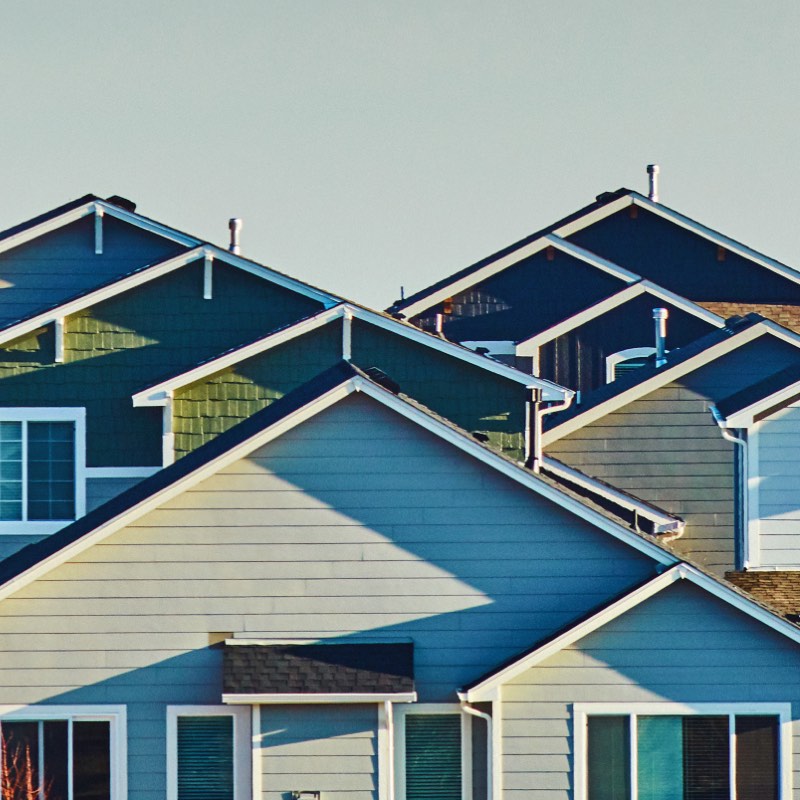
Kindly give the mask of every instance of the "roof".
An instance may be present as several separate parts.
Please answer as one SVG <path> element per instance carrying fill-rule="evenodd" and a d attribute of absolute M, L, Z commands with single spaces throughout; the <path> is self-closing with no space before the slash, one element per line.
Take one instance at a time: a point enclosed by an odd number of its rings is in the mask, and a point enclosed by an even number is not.
<path fill-rule="evenodd" d="M 779 613 L 795 622 L 800 614 L 800 572 L 796 571 L 735 571 L 726 573 L 725 578 L 734 585 L 775 609 Z"/>
<path fill-rule="evenodd" d="M 742 316 L 752 312 L 756 312 L 767 318 L 772 320 L 789 329 L 800 333 L 800 304 L 781 304 L 759 303 L 729 302 L 698 301 L 698 305 L 713 313 L 725 318 L 738 315 Z"/>
<path fill-rule="evenodd" d="M 737 346 L 739 336 L 742 344 L 768 332 L 780 334 L 782 328 L 756 314 L 749 314 L 745 317 L 729 319 L 723 328 L 715 330 L 683 347 L 669 352 L 665 364 L 657 367 L 652 358 L 648 365 L 629 372 L 616 380 L 585 395 L 579 405 L 574 404 L 564 411 L 550 416 L 545 422 L 546 440 L 552 441 L 636 398 L 667 382 L 675 379 L 705 364 L 707 360 L 722 354 L 714 350 L 721 345 L 730 343 L 728 350 Z M 787 331 L 788 336 L 796 338 L 795 334 Z"/>
<path fill-rule="evenodd" d="M 593 611 L 569 624 L 554 634 L 550 635 L 466 685 L 459 693 L 461 698 L 469 702 L 478 702 L 493 699 L 501 686 L 557 652 L 574 643 L 658 593 L 680 581 L 688 581 L 795 642 L 800 644 L 800 628 L 785 619 L 778 610 L 742 590 L 736 585 L 716 577 L 693 564 L 681 563 L 650 579 L 623 594 L 603 603 Z"/>
<path fill-rule="evenodd" d="M 238 643 L 231 639 L 224 647 L 223 662 L 223 695 L 242 694 L 250 695 L 275 694 L 388 694 L 410 693 L 414 691 L 413 643 L 367 643 L 278 645 Z"/>
<path fill-rule="evenodd" d="M 0 241 L 14 235 L 25 231 L 44 223 L 62 216 L 67 213 L 83 206 L 87 204 L 102 199 L 95 195 L 90 193 L 68 202 L 64 204 L 4 230 L 0 231 Z"/>
<path fill-rule="evenodd" d="M 0 563 L 0 600 L 54 567 L 106 537 L 227 465 L 243 457 L 350 394 L 360 391 L 541 496 L 663 564 L 672 565 L 681 559 L 655 537 L 632 530 L 615 514 L 553 480 L 537 474 L 473 438 L 470 434 L 416 402 L 391 390 L 389 380 L 379 383 L 351 364 L 340 362 L 174 463 L 149 477 L 47 538 L 22 548 Z"/>
<path fill-rule="evenodd" d="M 800 387 L 796 385 L 800 382 L 800 363 L 788 367 L 774 374 L 723 399 L 715 404 L 718 413 L 722 419 L 726 420 L 752 407 L 763 405 L 762 401 L 770 400 L 777 394 L 788 388 L 793 388 L 795 395 L 800 392 Z M 797 398 L 793 395 L 785 399 L 783 405 Z M 734 422 L 731 427 L 745 427 Z M 776 406 L 779 402 L 779 398 L 774 398 Z M 778 409 L 773 407 L 773 411 Z"/>

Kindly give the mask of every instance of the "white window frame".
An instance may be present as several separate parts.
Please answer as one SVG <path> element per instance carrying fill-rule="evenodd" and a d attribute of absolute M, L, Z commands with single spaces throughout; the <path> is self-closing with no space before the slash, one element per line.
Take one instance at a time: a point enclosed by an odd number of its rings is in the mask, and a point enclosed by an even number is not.
<path fill-rule="evenodd" d="M 69 523 L 85 515 L 86 509 L 86 407 L 22 407 L 4 408 L 0 407 L 0 422 L 73 422 L 75 426 L 75 515 L 73 519 L 36 521 L 18 520 L 0 520 L 0 534 L 21 534 L 48 535 L 59 530 Z M 27 426 L 23 424 L 23 458 L 22 467 L 23 503 L 23 517 L 27 512 L 27 474 L 26 451 Z"/>
<path fill-rule="evenodd" d="M 573 707 L 574 741 L 574 774 L 575 800 L 588 800 L 588 763 L 587 718 L 591 716 L 628 716 L 630 720 L 631 760 L 631 800 L 638 800 L 636 749 L 636 723 L 639 716 L 685 716 L 704 715 L 725 716 L 729 717 L 730 777 L 730 799 L 735 800 L 736 763 L 734 742 L 735 716 L 778 716 L 778 761 L 779 781 L 778 794 L 779 800 L 789 800 L 792 796 L 792 728 L 790 703 L 705 703 L 689 704 L 666 702 L 652 703 L 576 703 Z"/>
<path fill-rule="evenodd" d="M 250 708 L 245 706 L 205 705 L 168 705 L 167 710 L 166 724 L 167 744 L 167 800 L 178 800 L 178 779 L 177 724 L 178 717 L 191 716 L 229 716 L 233 718 L 233 742 L 234 800 L 249 800 L 251 793 L 251 758 Z"/>
<path fill-rule="evenodd" d="M 451 714 L 461 716 L 461 759 L 462 781 L 462 800 L 472 800 L 472 753 L 471 730 L 472 717 L 464 713 L 460 705 L 452 703 L 397 704 L 394 710 L 395 720 L 394 750 L 395 796 L 394 800 L 406 800 L 406 758 L 405 737 L 406 729 L 405 722 L 407 717 L 413 715 Z"/>
<path fill-rule="evenodd" d="M 71 723 L 78 721 L 109 721 L 110 741 L 110 800 L 127 800 L 127 711 L 125 705 L 30 705 L 28 706 L 0 706 L 0 722 L 40 722 L 56 720 L 65 720 Z M 68 800 L 72 800 L 73 787 L 71 781 L 68 790 Z"/>
<path fill-rule="evenodd" d="M 606 366 L 606 383 L 612 383 L 615 379 L 615 369 L 616 365 L 631 359 L 648 357 L 656 353 L 656 348 L 651 346 L 649 347 L 640 347 L 630 348 L 608 355 L 605 360 Z"/>

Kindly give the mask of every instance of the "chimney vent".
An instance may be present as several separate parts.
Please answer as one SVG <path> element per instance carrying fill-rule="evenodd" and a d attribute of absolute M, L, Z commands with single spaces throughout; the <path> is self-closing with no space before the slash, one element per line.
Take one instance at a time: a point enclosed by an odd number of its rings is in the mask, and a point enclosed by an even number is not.
<path fill-rule="evenodd" d="M 659 165 L 655 164 L 649 164 L 647 167 L 647 171 L 649 178 L 649 185 L 648 198 L 652 201 L 657 203 L 659 201 L 658 186 L 658 175 L 660 171 Z"/>
<path fill-rule="evenodd" d="M 668 317 L 668 309 L 664 308 L 655 308 L 652 313 L 655 326 L 655 346 L 656 350 L 655 359 L 655 365 L 658 368 L 666 364 L 666 342 L 667 328 L 666 321 Z"/>
<path fill-rule="evenodd" d="M 229 221 L 230 239 L 229 250 L 232 254 L 240 255 L 240 234 L 243 224 L 242 220 L 239 218 L 231 218 Z"/>

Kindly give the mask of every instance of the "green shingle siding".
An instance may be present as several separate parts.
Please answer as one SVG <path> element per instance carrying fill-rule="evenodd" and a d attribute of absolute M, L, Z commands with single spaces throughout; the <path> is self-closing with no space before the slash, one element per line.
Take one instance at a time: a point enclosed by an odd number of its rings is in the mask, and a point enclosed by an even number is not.
<path fill-rule="evenodd" d="M 0 406 L 85 406 L 87 410 L 87 465 L 92 466 L 131 466 L 154 465 L 161 463 L 161 410 L 157 408 L 133 408 L 130 395 L 165 375 L 172 374 L 321 309 L 319 303 L 215 260 L 213 300 L 203 300 L 203 262 L 196 262 L 68 318 L 65 322 L 65 364 L 53 364 L 54 343 L 52 330 L 41 331 L 4 348 L 0 368 Z"/>
<path fill-rule="evenodd" d="M 178 458 L 195 449 L 309 380 L 341 359 L 342 337 L 341 321 L 335 321 L 298 338 L 245 360 L 236 365 L 176 393 L 174 403 L 175 454 Z"/>

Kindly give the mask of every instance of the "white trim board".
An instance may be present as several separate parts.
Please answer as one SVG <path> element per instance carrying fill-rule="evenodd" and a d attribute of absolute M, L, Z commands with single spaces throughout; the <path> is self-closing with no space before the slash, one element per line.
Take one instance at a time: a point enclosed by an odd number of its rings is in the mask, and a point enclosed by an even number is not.
<path fill-rule="evenodd" d="M 665 303 L 678 307 L 718 328 L 725 327 L 725 319 L 694 303 L 647 280 L 642 280 L 634 284 L 628 286 L 618 292 L 535 335 L 517 344 L 516 354 L 520 356 L 531 356 L 544 344 L 630 301 L 643 294 L 649 294 Z"/>
<path fill-rule="evenodd" d="M 800 335 L 783 328 L 770 320 L 765 319 L 707 348 L 693 357 L 673 366 L 668 361 L 656 374 L 624 391 L 544 432 L 542 436 L 542 444 L 546 446 L 626 405 L 711 362 L 764 335 L 771 335 L 800 348 Z"/>
<path fill-rule="evenodd" d="M 406 318 L 411 318 L 442 301 L 481 282 L 529 257 L 551 247 L 587 263 L 627 283 L 632 283 L 641 280 L 640 276 L 562 238 L 565 234 L 558 230 L 551 234 L 545 234 L 533 241 L 520 247 L 512 252 L 500 257 L 469 274 L 437 290 L 408 306 L 399 309 Z M 621 208 L 630 205 L 630 200 L 626 197 L 623 204 L 617 207 Z"/>
<path fill-rule="evenodd" d="M 144 499 L 13 578 L 0 587 L 0 600 L 7 597 L 145 514 L 237 460 L 242 458 L 353 393 L 360 391 L 508 477 L 577 516 L 665 565 L 676 564 L 679 559 L 656 543 L 615 522 L 548 484 L 529 471 L 482 446 L 470 437 L 425 413 L 393 394 L 360 377 L 353 377 L 278 421 Z"/>
<path fill-rule="evenodd" d="M 415 703 L 417 699 L 416 691 L 404 693 L 262 693 L 242 694 L 228 693 L 222 694 L 222 703 L 230 705 L 278 705 L 295 704 L 314 705 L 337 704 L 365 704 L 390 702 L 395 703 Z"/>
<path fill-rule="evenodd" d="M 133 406 L 164 406 L 176 390 L 207 377 L 247 359 L 316 329 L 338 319 L 349 316 L 354 319 L 371 324 L 525 386 L 542 388 L 545 401 L 560 401 L 574 393 L 549 381 L 528 374 L 488 357 L 478 354 L 467 348 L 421 330 L 409 324 L 352 304 L 344 302 L 302 320 L 291 326 L 270 334 L 244 347 L 238 348 L 136 393 L 132 397 Z"/>
<path fill-rule="evenodd" d="M 724 423 L 721 427 L 730 428 L 750 428 L 756 424 L 754 417 L 764 411 L 774 408 L 774 414 L 784 409 L 783 404 L 800 395 L 800 379 L 777 391 L 756 401 L 725 418 L 719 418 L 719 423 Z"/>
<path fill-rule="evenodd" d="M 461 699 L 471 703 L 495 700 L 500 687 L 561 650 L 578 641 L 668 587 L 681 580 L 686 580 L 787 637 L 796 643 L 800 643 L 800 628 L 746 598 L 741 594 L 686 563 L 680 563 L 578 624 L 490 676 L 480 683 L 459 695 Z"/>

